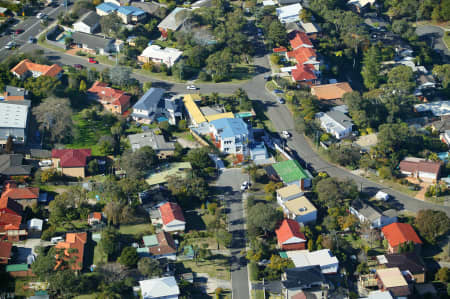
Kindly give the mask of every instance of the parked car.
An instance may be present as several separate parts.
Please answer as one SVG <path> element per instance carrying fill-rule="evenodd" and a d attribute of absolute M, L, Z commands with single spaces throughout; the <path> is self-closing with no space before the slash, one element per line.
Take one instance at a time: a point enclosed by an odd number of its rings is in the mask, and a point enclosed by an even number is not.
<path fill-rule="evenodd" d="M 268 76 L 264 76 L 264 79 L 267 81 L 271 80 L 271 76 L 269 74 Z"/>
<path fill-rule="evenodd" d="M 94 64 L 98 64 L 98 61 L 93 58 L 89 58 L 88 62 Z"/>
<path fill-rule="evenodd" d="M 17 46 L 17 44 L 15 42 L 11 41 L 7 43 L 4 47 L 6 49 L 11 49 Z"/>
<path fill-rule="evenodd" d="M 57 237 L 55 237 L 51 238 L 51 243 L 53 244 L 57 244 L 59 242 L 64 240 L 63 237 L 59 236 Z"/>
<path fill-rule="evenodd" d="M 24 32 L 24 29 L 16 29 L 15 34 L 18 35 Z"/>
<path fill-rule="evenodd" d="M 185 88 L 188 90 L 197 90 L 197 87 L 194 85 L 189 85 Z"/>
<path fill-rule="evenodd" d="M 79 64 L 74 64 L 74 66 L 73 67 L 78 70 L 79 70 L 83 69 L 83 65 Z"/>
<path fill-rule="evenodd" d="M 280 94 L 283 93 L 283 90 L 277 89 L 276 89 L 272 91 L 276 94 Z"/>
<path fill-rule="evenodd" d="M 284 104 L 285 102 L 286 101 L 282 98 L 278 98 L 277 100 L 280 104 Z"/>
<path fill-rule="evenodd" d="M 249 188 L 250 185 L 248 181 L 244 181 L 241 186 L 240 188 L 242 192 L 243 191 L 244 191 Z"/>
<path fill-rule="evenodd" d="M 52 160 L 41 160 L 43 161 L 39 161 L 38 165 L 41 167 L 47 167 L 52 165 L 52 163 L 53 165 Z"/>
<path fill-rule="evenodd" d="M 287 138 L 286 139 L 291 137 L 291 134 L 287 131 L 283 130 L 285 131 L 282 131 L 281 135 L 283 138 Z"/>
<path fill-rule="evenodd" d="M 28 43 L 32 44 L 36 42 L 36 38 L 34 37 L 29 37 L 28 42 Z"/>
<path fill-rule="evenodd" d="M 40 12 L 41 13 L 39 13 L 35 16 L 39 19 L 41 19 L 42 18 L 44 14 Z"/>

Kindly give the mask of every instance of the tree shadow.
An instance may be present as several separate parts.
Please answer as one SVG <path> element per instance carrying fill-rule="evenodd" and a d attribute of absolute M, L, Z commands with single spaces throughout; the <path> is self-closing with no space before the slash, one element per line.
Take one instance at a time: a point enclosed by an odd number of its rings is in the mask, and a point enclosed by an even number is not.
<path fill-rule="evenodd" d="M 189 211 L 185 212 L 186 226 L 186 232 L 188 232 L 196 230 L 206 230 L 206 226 L 203 220 L 200 216 L 197 211 L 193 210 L 195 211 Z"/>

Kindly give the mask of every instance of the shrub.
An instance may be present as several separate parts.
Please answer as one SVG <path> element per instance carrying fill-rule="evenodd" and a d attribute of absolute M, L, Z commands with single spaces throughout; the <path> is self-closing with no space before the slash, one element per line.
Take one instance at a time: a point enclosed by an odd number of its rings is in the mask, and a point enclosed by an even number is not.
<path fill-rule="evenodd" d="M 378 175 L 383 179 L 388 179 L 392 177 L 392 172 L 390 168 L 386 166 L 384 166 L 378 169 Z"/>
<path fill-rule="evenodd" d="M 249 267 L 250 273 L 250 277 L 251 281 L 257 281 L 259 278 L 259 270 L 258 266 L 254 261 L 250 262 Z"/>
<path fill-rule="evenodd" d="M 86 56 L 87 54 L 85 52 L 81 51 L 77 51 L 76 54 L 78 56 Z"/>

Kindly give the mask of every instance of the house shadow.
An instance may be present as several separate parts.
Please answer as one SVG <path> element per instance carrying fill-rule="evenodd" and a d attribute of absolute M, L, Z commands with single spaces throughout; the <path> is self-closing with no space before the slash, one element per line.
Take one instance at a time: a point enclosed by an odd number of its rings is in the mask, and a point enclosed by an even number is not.
<path fill-rule="evenodd" d="M 203 220 L 196 210 L 192 210 L 190 211 L 186 211 L 184 215 L 186 222 L 186 232 L 189 232 L 195 230 L 206 230 L 206 226 Z"/>

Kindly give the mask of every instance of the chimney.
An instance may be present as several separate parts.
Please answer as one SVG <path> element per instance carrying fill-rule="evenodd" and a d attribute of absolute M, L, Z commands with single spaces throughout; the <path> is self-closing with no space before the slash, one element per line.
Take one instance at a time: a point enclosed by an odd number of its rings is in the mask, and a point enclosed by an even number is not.
<path fill-rule="evenodd" d="M 300 188 L 303 192 L 304 190 L 304 179 L 301 179 L 300 182 Z"/>

